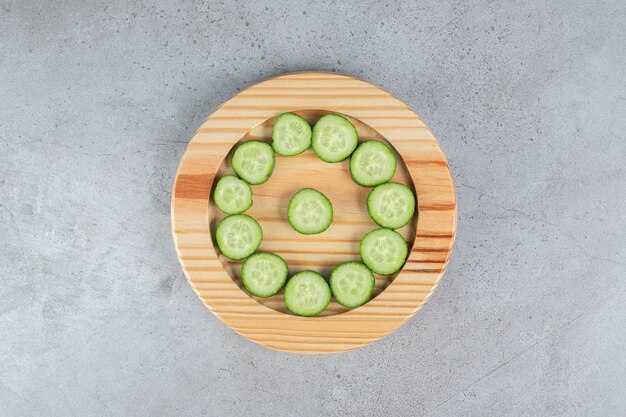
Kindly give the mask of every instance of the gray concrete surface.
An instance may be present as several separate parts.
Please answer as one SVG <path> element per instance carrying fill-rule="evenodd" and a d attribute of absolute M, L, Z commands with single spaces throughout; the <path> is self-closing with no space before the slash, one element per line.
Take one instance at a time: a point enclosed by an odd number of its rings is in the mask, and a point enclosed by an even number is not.
<path fill-rule="evenodd" d="M 242 2 L 0 1 L 0 416 L 626 416 L 626 27 L 625 1 L 316 2 L 272 1 Z M 450 160 L 458 191 L 459 231 L 455 253 L 440 288 L 418 315 L 393 335 L 361 350 L 328 357 L 299 357 L 264 349 L 233 333 L 207 312 L 185 281 L 174 252 L 169 229 L 170 190 L 177 164 L 192 133 L 210 112 L 230 95 L 266 77 L 298 70 L 335 71 L 362 77 L 396 94 L 421 115 L 438 136 Z"/>

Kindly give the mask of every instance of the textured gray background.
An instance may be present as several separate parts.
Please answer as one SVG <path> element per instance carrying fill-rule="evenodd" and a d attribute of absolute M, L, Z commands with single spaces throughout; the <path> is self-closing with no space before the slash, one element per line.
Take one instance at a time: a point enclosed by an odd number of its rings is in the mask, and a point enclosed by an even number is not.
<path fill-rule="evenodd" d="M 251 4 L 233 3 L 105 1 L 101 2 L 0 1 L 0 416 L 249 416 L 623 416 L 626 412 L 626 18 L 625 1 L 440 2 L 332 2 L 256 1 Z M 213 109 L 236 92 L 267 77 L 298 70 L 336 71 L 365 78 L 404 99 L 433 128 L 450 160 L 459 198 L 459 231 L 455 253 L 441 286 L 425 307 L 400 330 L 374 345 L 349 353 L 327 357 L 300 357 L 264 349 L 231 332 L 206 310 L 184 280 L 171 241 L 169 219 L 170 192 L 177 164 L 192 133 Z"/>

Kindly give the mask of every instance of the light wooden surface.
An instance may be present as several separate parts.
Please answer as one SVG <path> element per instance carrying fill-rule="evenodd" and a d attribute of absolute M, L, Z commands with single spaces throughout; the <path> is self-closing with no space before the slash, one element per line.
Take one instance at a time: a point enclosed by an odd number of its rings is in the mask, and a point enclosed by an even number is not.
<path fill-rule="evenodd" d="M 176 178 L 172 200 L 172 226 L 177 253 L 189 282 L 206 306 L 233 330 L 262 345 L 279 350 L 308 354 L 339 352 L 365 345 L 393 331 L 415 313 L 432 293 L 443 273 L 451 252 L 456 230 L 456 208 L 454 190 L 448 164 L 433 134 L 407 106 L 388 93 L 362 80 L 333 73 L 294 73 L 267 80 L 245 90 L 226 102 L 205 121 L 191 141 L 182 159 Z M 222 215 L 209 197 L 216 178 L 232 171 L 229 162 L 234 145 L 243 140 L 269 140 L 274 116 L 286 111 L 293 111 L 313 122 L 327 112 L 341 113 L 349 117 L 358 129 L 360 139 L 387 140 L 401 158 L 394 180 L 405 183 L 416 191 L 419 211 L 410 224 L 400 230 L 412 249 L 404 268 L 394 277 L 378 277 L 374 300 L 359 308 L 349 311 L 333 301 L 321 317 L 303 318 L 286 313 L 281 294 L 268 299 L 252 298 L 242 288 L 238 277 L 241 262 L 233 262 L 217 254 L 212 234 Z M 325 164 L 310 151 L 295 157 L 277 157 L 275 172 L 267 183 L 253 187 L 254 205 L 247 213 L 259 221 L 265 234 L 261 250 L 275 252 L 286 260 L 292 273 L 305 269 L 316 270 L 327 276 L 332 267 L 347 260 L 358 260 L 359 241 L 366 232 L 377 227 L 367 214 L 366 199 L 371 188 L 360 187 L 351 180 L 347 161 L 336 164 Z M 334 220 L 330 228 L 322 234 L 310 236 L 301 235 L 291 229 L 286 218 L 286 209 L 290 196 L 302 187 L 312 187 L 326 194 L 333 204 Z"/>

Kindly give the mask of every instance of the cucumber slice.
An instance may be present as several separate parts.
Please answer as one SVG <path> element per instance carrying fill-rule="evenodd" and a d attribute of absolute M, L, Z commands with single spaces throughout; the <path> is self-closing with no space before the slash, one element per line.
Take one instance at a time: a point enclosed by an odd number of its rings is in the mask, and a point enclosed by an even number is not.
<path fill-rule="evenodd" d="M 297 315 L 304 316 L 313 316 L 319 314 L 327 307 L 331 300 L 331 291 L 327 282 L 320 274 L 312 271 L 303 271 L 296 274 L 289 279 L 285 288 L 284 300 L 288 310 Z"/>
<path fill-rule="evenodd" d="M 275 295 L 284 285 L 286 281 L 288 273 L 288 267 L 285 261 L 278 255 L 271 253 L 261 253 L 254 253 L 243 262 L 241 273 L 242 281 L 246 289 L 255 296 L 262 297 L 269 297 Z"/>
<path fill-rule="evenodd" d="M 289 203 L 288 208 L 288 219 L 291 226 L 300 233 L 305 234 L 317 234 L 326 230 L 332 222 L 333 216 L 333 211 L 331 203 L 325 195 L 318 191 L 310 188 L 305 188 L 294 194 Z"/>
<path fill-rule="evenodd" d="M 272 137 L 273 141 L 272 145 L 276 153 L 285 156 L 291 156 L 299 154 L 303 152 L 311 146 L 311 138 L 312 132 L 311 127 L 305 119 L 292 113 L 284 113 L 278 116 L 272 130 Z"/>
<path fill-rule="evenodd" d="M 399 183 L 390 182 L 376 186 L 370 193 L 367 201 L 368 211 L 372 219 L 380 226 L 392 229 L 396 229 L 405 226 L 411 219 L 415 211 L 415 198 L 411 189 L 404 185 Z"/>
<path fill-rule="evenodd" d="M 375 279 L 373 274 L 369 268 L 360 262 L 346 262 L 335 267 L 332 272 L 330 278 L 330 285 L 333 295 L 338 303 L 346 307 L 354 308 L 364 304 L 371 299 L 375 284 Z"/>
<path fill-rule="evenodd" d="M 312 145 L 313 149 L 319 158 L 326 162 L 333 163 L 342 161 L 352 154 L 358 143 L 358 136 L 357 131 L 350 121 L 343 117 L 333 114 L 327 114 L 319 119 L 313 128 L 312 139 Z"/>
<path fill-rule="evenodd" d="M 370 232 L 365 235 L 361 241 L 360 248 L 360 254 L 363 261 L 372 271 L 381 275 L 390 275 L 400 270 L 404 263 L 408 254 L 407 244 L 400 234 L 390 229 L 381 228 Z"/>
<path fill-rule="evenodd" d="M 219 222 L 216 232 L 216 238 L 218 246 L 223 255 L 234 260 L 240 260 L 245 258 L 255 252 L 262 242 L 263 234 L 261 227 L 252 217 L 244 214 L 236 214 L 228 216 Z"/>
<path fill-rule="evenodd" d="M 397 161 L 395 155 L 387 145 L 378 141 L 371 140 L 361 143 L 351 156 L 350 163 L 350 169 L 351 175 L 355 182 L 362 186 L 375 186 L 387 182 L 392 178 L 396 171 Z"/>
<path fill-rule="evenodd" d="M 238 214 L 243 212 L 250 208 L 252 204 L 252 192 L 250 186 L 244 181 L 232 175 L 226 175 L 219 180 L 215 188 L 213 196 L 216 204 L 221 211 L 228 214 Z"/>
<path fill-rule="evenodd" d="M 268 180 L 272 173 L 275 163 L 275 157 L 273 148 L 269 144 L 259 141 L 250 141 L 240 144 L 236 149 L 232 158 L 232 167 L 239 177 L 250 184 L 261 184 Z"/>

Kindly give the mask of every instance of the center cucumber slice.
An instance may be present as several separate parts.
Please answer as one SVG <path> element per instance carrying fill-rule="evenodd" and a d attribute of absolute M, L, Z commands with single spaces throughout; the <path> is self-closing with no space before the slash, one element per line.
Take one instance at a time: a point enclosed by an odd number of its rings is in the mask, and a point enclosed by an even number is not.
<path fill-rule="evenodd" d="M 330 278 L 330 285 L 333 295 L 338 303 L 346 307 L 352 308 L 360 306 L 370 300 L 375 286 L 375 279 L 373 274 L 369 268 L 360 262 L 346 262 L 335 267 L 332 272 Z"/>
<path fill-rule="evenodd" d="M 288 219 L 291 226 L 300 233 L 305 234 L 317 234 L 326 230 L 332 222 L 333 216 L 333 211 L 331 203 L 325 195 L 318 191 L 310 188 L 305 188 L 294 194 L 289 203 L 288 208 Z"/>
<path fill-rule="evenodd" d="M 333 114 L 327 114 L 319 119 L 313 128 L 312 139 L 312 146 L 314 151 L 320 159 L 326 162 L 333 163 L 342 161 L 352 154 L 358 143 L 358 136 L 357 131 L 350 121 L 341 116 Z"/>
<path fill-rule="evenodd" d="M 239 177 L 250 184 L 260 184 L 268 180 L 273 171 L 275 163 L 275 157 L 273 148 L 269 144 L 259 141 L 248 141 L 239 145 L 235 151 L 232 158 L 232 167 Z"/>
<path fill-rule="evenodd" d="M 397 165 L 397 161 L 395 155 L 387 145 L 379 141 L 370 140 L 360 144 L 350 158 L 350 169 L 351 175 L 355 182 L 362 186 L 375 186 L 389 181 L 395 173 Z"/>
<path fill-rule="evenodd" d="M 293 313 L 302 316 L 313 316 L 318 314 L 325 310 L 331 300 L 331 291 L 327 282 L 320 274 L 312 271 L 303 271 L 296 274 L 289 279 L 285 288 L 284 299 L 287 308 Z"/>
<path fill-rule="evenodd" d="M 403 237 L 397 232 L 389 229 L 379 228 L 366 234 L 361 241 L 360 248 L 360 254 L 363 261 L 372 271 L 381 275 L 391 275 L 398 271 L 403 265 L 408 255 L 408 249 L 407 244 Z"/>
<path fill-rule="evenodd" d="M 218 246 L 223 255 L 234 260 L 240 260 L 246 258 L 256 251 L 262 242 L 263 234 L 261 227 L 252 217 L 244 214 L 237 214 L 228 216 L 219 222 L 216 232 L 216 238 Z"/>
<path fill-rule="evenodd" d="M 269 297 L 275 295 L 284 285 L 286 281 L 288 273 L 288 268 L 286 262 L 278 255 L 271 253 L 266 253 L 260 252 L 252 255 L 245 260 L 242 266 L 241 274 L 243 283 L 246 289 L 255 296 L 262 297 Z"/>
<path fill-rule="evenodd" d="M 376 186 L 370 193 L 367 201 L 368 211 L 372 219 L 380 226 L 392 229 L 396 229 L 405 226 L 411 219 L 415 211 L 415 198 L 413 193 L 409 187 L 399 183 L 390 182 Z"/>
<path fill-rule="evenodd" d="M 311 138 L 312 132 L 311 127 L 307 121 L 302 117 L 292 113 L 284 113 L 278 116 L 272 130 L 272 137 L 273 141 L 272 145 L 276 153 L 285 156 L 291 156 L 299 154 L 308 149 L 311 144 Z"/>

